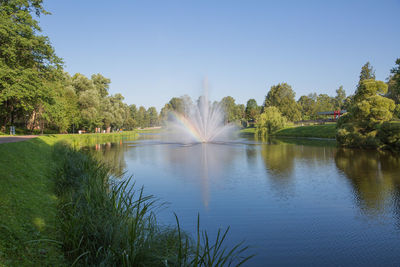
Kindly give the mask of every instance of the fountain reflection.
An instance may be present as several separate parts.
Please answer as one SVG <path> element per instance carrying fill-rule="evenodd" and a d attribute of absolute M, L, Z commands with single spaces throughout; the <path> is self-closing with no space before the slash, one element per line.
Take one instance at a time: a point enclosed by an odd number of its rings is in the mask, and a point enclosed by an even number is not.
<path fill-rule="evenodd" d="M 167 161 L 172 168 L 175 175 L 183 179 L 191 179 L 196 182 L 200 183 L 201 187 L 203 203 L 206 208 L 209 205 L 210 199 L 210 183 L 218 183 L 223 184 L 222 178 L 227 178 L 230 171 L 227 167 L 231 165 L 237 154 L 236 146 L 211 143 L 199 143 L 201 144 L 185 145 L 169 145 L 170 149 L 165 149 L 164 160 Z"/>

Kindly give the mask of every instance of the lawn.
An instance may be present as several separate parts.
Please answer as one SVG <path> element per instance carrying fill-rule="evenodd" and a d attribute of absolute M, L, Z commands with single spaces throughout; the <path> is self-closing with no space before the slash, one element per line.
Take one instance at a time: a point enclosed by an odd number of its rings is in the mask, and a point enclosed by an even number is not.
<path fill-rule="evenodd" d="M 0 144 L 0 205 L 1 209 L 0 216 L 0 266 L 63 266 L 67 265 L 59 243 L 54 240 L 60 240 L 57 217 L 57 198 L 54 192 L 54 170 L 58 166 L 53 157 L 53 145 L 62 140 L 78 145 L 110 141 L 132 134 L 126 132 L 122 134 L 95 134 L 73 135 L 59 135 L 43 136 L 23 142 Z"/>
<path fill-rule="evenodd" d="M 305 126 L 288 127 L 277 131 L 273 136 L 292 137 L 296 137 L 319 138 L 329 138 L 334 139 L 336 132 L 336 124 L 332 123 L 330 124 Z M 256 129 L 257 128 L 247 128 L 240 130 L 240 134 L 254 134 Z"/>
<path fill-rule="evenodd" d="M 320 138 L 329 138 L 334 139 L 336 134 L 336 124 L 325 124 L 321 125 L 301 126 L 300 126 L 281 129 L 275 133 L 276 136 L 293 137 L 299 137 Z"/>

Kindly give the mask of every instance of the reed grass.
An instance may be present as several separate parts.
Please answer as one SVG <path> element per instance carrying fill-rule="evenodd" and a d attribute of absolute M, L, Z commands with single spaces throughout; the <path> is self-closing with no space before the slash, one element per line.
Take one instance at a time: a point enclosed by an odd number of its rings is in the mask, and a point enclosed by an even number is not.
<path fill-rule="evenodd" d="M 60 162 L 56 175 L 57 179 L 55 191 L 59 199 L 59 214 L 62 236 L 62 242 L 66 258 L 75 266 L 234 266 L 238 266 L 249 260 L 254 255 L 244 256 L 249 248 L 240 243 L 229 249 L 224 246 L 230 228 L 224 231 L 219 230 L 215 241 L 211 241 L 206 231 L 200 231 L 200 217 L 197 221 L 197 235 L 195 239 L 181 230 L 178 218 L 176 226 L 162 226 L 157 222 L 156 215 L 154 211 L 160 204 L 154 196 L 144 194 L 143 188 L 136 189 L 131 178 L 119 180 L 111 176 L 109 167 L 87 154 L 84 154 L 65 145 L 58 145 L 55 150 L 55 156 Z"/>

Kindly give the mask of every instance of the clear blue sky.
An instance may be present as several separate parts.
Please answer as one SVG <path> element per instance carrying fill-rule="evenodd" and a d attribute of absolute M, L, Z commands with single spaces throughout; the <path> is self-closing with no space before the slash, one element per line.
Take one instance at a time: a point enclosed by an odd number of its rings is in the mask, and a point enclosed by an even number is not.
<path fill-rule="evenodd" d="M 67 71 L 72 74 L 79 72 L 88 76 L 99 72 L 112 80 L 110 93 L 122 92 L 127 103 L 161 108 L 172 97 L 187 94 L 196 98 L 202 93 L 202 79 L 208 76 L 211 98 L 216 101 L 227 95 L 233 96 L 237 103 L 246 103 L 249 98 L 255 98 L 261 104 L 270 87 L 281 82 L 288 82 L 296 92 L 296 99 L 302 95 L 314 92 L 334 95 L 337 88 L 342 84 L 348 94 L 353 93 L 362 65 L 369 60 L 376 71 L 377 79 L 385 80 L 394 64 L 396 58 L 400 57 L 400 1 L 311 1 L 234 1 L 192 1 L 188 0 L 176 1 L 165 0 L 155 1 L 125 1 L 73 0 L 63 1 L 45 0 L 45 8 L 53 14 L 39 18 L 44 34 L 49 36 L 58 56 L 64 59 Z"/>

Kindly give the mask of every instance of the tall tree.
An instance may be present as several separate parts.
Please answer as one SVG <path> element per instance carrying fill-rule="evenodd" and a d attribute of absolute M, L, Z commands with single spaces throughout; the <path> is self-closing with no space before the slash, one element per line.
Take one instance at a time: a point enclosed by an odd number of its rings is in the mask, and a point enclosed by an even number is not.
<path fill-rule="evenodd" d="M 336 90 L 335 105 L 335 109 L 341 110 L 342 109 L 343 109 L 346 97 L 346 93 L 342 86 L 341 86 Z"/>
<path fill-rule="evenodd" d="M 316 115 L 316 102 L 317 96 L 314 92 L 314 94 L 310 94 L 307 96 L 301 96 L 297 102 L 299 106 L 301 111 L 301 115 L 303 120 L 307 120 L 314 119 Z"/>
<path fill-rule="evenodd" d="M 220 104 L 225 113 L 225 120 L 228 122 L 232 122 L 236 120 L 236 112 L 235 108 L 236 108 L 235 100 L 233 97 L 229 96 L 222 98 Z"/>
<path fill-rule="evenodd" d="M 280 84 L 272 86 L 265 99 L 264 108 L 273 106 L 277 107 L 284 117 L 285 116 L 289 121 L 293 121 L 300 120 L 301 116 L 298 105 L 295 100 L 295 93 L 290 85 L 286 83 L 280 83 Z"/>
<path fill-rule="evenodd" d="M 148 119 L 147 112 L 145 108 L 146 107 L 140 106 L 137 113 L 137 122 L 139 127 L 143 128 L 148 126 L 149 124 Z"/>
<path fill-rule="evenodd" d="M 247 102 L 245 110 L 246 118 L 247 121 L 254 121 L 256 117 L 259 113 L 260 111 L 257 103 L 255 99 L 249 99 Z"/>
<path fill-rule="evenodd" d="M 172 109 L 170 104 L 168 103 L 166 104 L 165 104 L 163 108 L 162 108 L 160 112 L 159 117 L 160 122 L 164 123 L 165 122 L 169 119 L 168 118 L 169 113 Z"/>
<path fill-rule="evenodd" d="M 172 110 L 178 113 L 179 113 L 183 114 L 185 109 L 184 102 L 182 98 L 174 97 L 169 101 L 169 104 Z"/>
<path fill-rule="evenodd" d="M 329 96 L 326 94 L 321 94 L 317 96 L 316 104 L 315 108 L 315 112 L 319 112 L 332 111 L 335 109 L 335 100 L 334 98 Z"/>
<path fill-rule="evenodd" d="M 7 1 L 0 1 L 0 122 L 3 126 L 14 122 L 14 119 L 18 117 L 23 118 L 30 117 L 33 111 L 47 102 L 51 101 L 48 96 L 50 91 L 52 90 L 49 81 L 54 81 L 62 76 L 61 67 L 62 63 L 61 59 L 56 56 L 54 50 L 46 36 L 40 35 L 41 29 L 36 18 L 43 14 L 48 14 L 43 7 L 41 0 L 9 0 Z"/>
<path fill-rule="evenodd" d="M 111 82 L 111 80 L 107 78 L 106 78 L 100 74 L 93 74 L 91 77 L 91 79 L 95 88 L 97 89 L 101 97 L 105 97 L 108 95 L 109 85 Z"/>
<path fill-rule="evenodd" d="M 359 87 L 364 80 L 371 79 L 375 80 L 375 71 L 370 63 L 371 62 L 367 62 L 367 63 L 363 65 L 360 73 L 358 87 Z"/>
<path fill-rule="evenodd" d="M 391 69 L 391 74 L 388 79 L 388 97 L 394 100 L 396 104 L 400 104 L 400 58 L 397 58 L 395 64 L 398 65 Z"/>
<path fill-rule="evenodd" d="M 153 127 L 158 125 L 158 113 L 155 107 L 149 107 L 147 111 L 149 124 L 148 126 Z"/>

